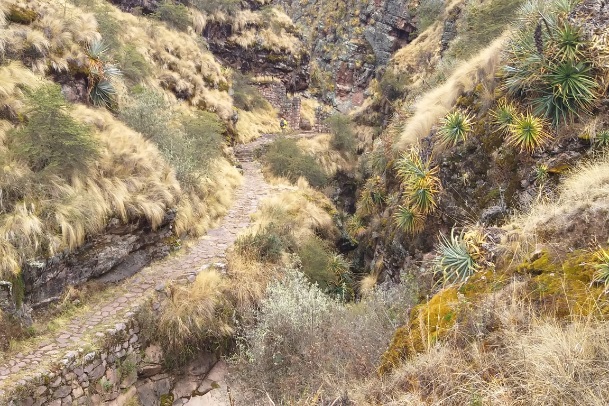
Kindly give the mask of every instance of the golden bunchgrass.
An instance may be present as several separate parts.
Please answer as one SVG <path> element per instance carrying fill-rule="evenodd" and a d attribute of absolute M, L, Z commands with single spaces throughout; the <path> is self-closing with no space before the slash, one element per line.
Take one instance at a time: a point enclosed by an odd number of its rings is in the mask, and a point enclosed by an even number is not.
<path fill-rule="evenodd" d="M 452 109 L 458 97 L 464 92 L 472 89 L 476 84 L 493 81 L 496 72 L 500 65 L 501 54 L 505 41 L 505 35 L 493 42 L 473 58 L 457 67 L 452 75 L 442 84 L 428 92 L 415 103 L 413 107 L 414 111 L 411 117 L 407 119 L 400 136 L 395 146 L 399 150 L 404 150 L 413 145 L 417 144 L 419 140 L 428 135 L 434 125 Z"/>

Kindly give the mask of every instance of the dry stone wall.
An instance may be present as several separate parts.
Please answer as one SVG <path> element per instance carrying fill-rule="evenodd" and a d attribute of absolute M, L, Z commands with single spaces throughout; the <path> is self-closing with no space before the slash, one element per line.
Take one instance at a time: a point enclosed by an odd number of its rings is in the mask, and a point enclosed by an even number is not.
<path fill-rule="evenodd" d="M 301 102 L 300 98 L 296 97 L 291 98 L 287 96 L 287 91 L 285 86 L 280 82 L 267 83 L 257 84 L 256 86 L 264 98 L 275 108 L 279 111 L 281 116 L 285 117 L 288 122 L 291 129 L 300 129 L 301 115 Z"/>
<path fill-rule="evenodd" d="M 140 330 L 135 318 L 133 317 L 126 323 L 117 324 L 114 328 L 98 334 L 102 342 L 97 351 L 87 351 L 81 348 L 77 351 L 68 352 L 58 364 L 49 367 L 47 372 L 19 382 L 17 387 L 12 393 L 0 398 L 0 405 L 15 406 L 29 406 L 102 405 L 119 406 L 136 397 L 140 404 L 148 406 L 159 406 L 167 404 L 180 405 L 195 404 L 199 401 L 221 398 L 227 390 L 222 381 L 223 373 L 218 373 L 224 366 L 215 354 L 202 354 L 182 371 L 179 375 L 166 373 L 162 367 L 163 355 L 162 349 L 155 345 L 148 345 L 139 334 Z"/>

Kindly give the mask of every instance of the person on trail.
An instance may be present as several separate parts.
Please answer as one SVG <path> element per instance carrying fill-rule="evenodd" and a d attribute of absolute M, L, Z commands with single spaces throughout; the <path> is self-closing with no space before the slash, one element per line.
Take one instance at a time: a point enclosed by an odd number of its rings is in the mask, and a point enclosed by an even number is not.
<path fill-rule="evenodd" d="M 287 128 L 288 124 L 287 120 L 283 117 L 281 117 L 280 122 L 280 127 L 282 131 L 282 133 L 286 133 L 285 132 Z"/>

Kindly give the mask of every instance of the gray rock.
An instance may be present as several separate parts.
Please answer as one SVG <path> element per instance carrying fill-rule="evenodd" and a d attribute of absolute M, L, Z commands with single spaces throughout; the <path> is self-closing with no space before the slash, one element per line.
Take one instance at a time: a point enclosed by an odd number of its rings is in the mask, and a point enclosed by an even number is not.
<path fill-rule="evenodd" d="M 94 382 L 98 380 L 103 376 L 105 372 L 105 368 L 104 366 L 100 364 L 88 374 L 91 381 L 95 381 Z"/>
<path fill-rule="evenodd" d="M 172 234 L 171 226 L 175 218 L 175 211 L 167 213 L 159 228 L 154 231 L 144 222 L 140 223 L 125 224 L 115 219 L 111 220 L 103 234 L 91 236 L 83 246 L 70 252 L 64 252 L 48 259 L 24 264 L 22 271 L 25 288 L 26 300 L 35 306 L 44 304 L 59 298 L 66 287 L 70 285 L 77 286 L 93 278 L 101 282 L 117 282 L 136 273 L 153 261 L 165 257 L 170 251 L 165 239 Z"/>
<path fill-rule="evenodd" d="M 481 214 L 480 218 L 482 223 L 485 225 L 494 225 L 502 219 L 508 214 L 506 208 L 500 205 L 496 205 L 485 209 Z"/>
<path fill-rule="evenodd" d="M 142 366 L 138 373 L 139 377 L 146 378 L 151 377 L 158 374 L 162 372 L 162 368 L 160 364 L 152 364 L 148 365 Z"/>
<path fill-rule="evenodd" d="M 52 388 L 56 388 L 60 386 L 62 382 L 62 378 L 63 377 L 59 376 L 57 378 L 50 382 L 49 386 Z"/>
<path fill-rule="evenodd" d="M 53 392 L 53 398 L 56 399 L 60 399 L 64 398 L 69 395 L 72 391 L 72 387 L 65 385 L 67 386 L 62 386 L 57 389 Z"/>

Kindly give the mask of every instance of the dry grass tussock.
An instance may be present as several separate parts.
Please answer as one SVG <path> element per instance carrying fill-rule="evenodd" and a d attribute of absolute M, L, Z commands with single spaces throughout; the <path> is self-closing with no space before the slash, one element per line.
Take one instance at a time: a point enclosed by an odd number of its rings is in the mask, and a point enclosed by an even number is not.
<path fill-rule="evenodd" d="M 352 171 L 354 166 L 353 160 L 350 160 L 345 157 L 343 153 L 337 151 L 331 147 L 332 135 L 330 134 L 322 134 L 312 138 L 304 138 L 299 140 L 298 143 L 304 152 L 315 157 L 323 170 L 328 176 L 332 177 L 339 171 Z"/>
<path fill-rule="evenodd" d="M 174 285 L 169 288 L 169 303 L 159 321 L 159 329 L 165 331 L 164 335 L 170 338 L 170 345 L 177 347 L 183 340 L 198 336 L 202 331 L 213 331 L 222 335 L 228 335 L 232 333 L 230 326 L 224 324 L 221 319 L 216 318 L 218 309 L 223 305 L 224 293 L 227 288 L 226 281 L 215 269 L 199 273 L 193 284 L 188 286 Z"/>
<path fill-rule="evenodd" d="M 41 84 L 42 80 L 29 69 L 24 66 L 21 62 L 15 61 L 11 61 L 8 65 L 0 66 L 0 108 L 6 109 L 11 112 L 19 111 L 24 108 L 23 99 L 24 97 L 22 89 L 26 85 L 31 88 L 35 88 L 37 84 Z M 5 124 L 0 127 L 0 134 L 5 133 L 9 130 Z M 0 135 L 0 142 L 2 142 L 4 136 Z"/>
<path fill-rule="evenodd" d="M 86 173 L 73 175 L 69 180 L 52 174 L 42 185 L 32 171 L 9 154 L 3 154 L 3 170 L 0 176 L 0 188 L 8 194 L 0 204 L 1 214 L 0 239 L 4 240 L 3 246 L 12 245 L 21 258 L 42 255 L 52 255 L 60 250 L 76 248 L 83 243 L 86 235 L 102 231 L 109 217 L 118 217 L 124 221 L 146 218 L 154 228 L 160 224 L 167 210 L 177 202 L 180 188 L 170 167 L 163 161 L 156 148 L 117 120 L 109 112 L 77 106 L 73 112 L 74 117 L 80 121 L 91 124 L 100 147 L 99 156 Z M 10 201 L 8 192 L 25 197 L 21 202 Z"/>
<path fill-rule="evenodd" d="M 276 133 L 280 132 L 279 119 L 275 109 L 256 109 L 253 111 L 238 110 L 239 120 L 236 125 L 236 129 L 238 136 L 236 141 L 240 143 L 247 143 L 257 138 L 263 134 Z"/>
<path fill-rule="evenodd" d="M 216 113 L 223 119 L 228 119 L 232 114 L 232 102 L 227 92 L 218 90 L 222 87 L 227 87 L 228 82 L 220 64 L 216 61 L 211 53 L 203 49 L 198 42 L 196 35 L 171 30 L 161 24 L 155 23 L 143 17 L 137 17 L 123 12 L 111 6 L 111 11 L 107 13 L 108 17 L 115 19 L 121 27 L 121 42 L 134 46 L 153 67 L 152 82 L 188 100 L 189 104 Z"/>
<path fill-rule="evenodd" d="M 519 242 L 524 243 L 525 247 L 536 242 L 549 243 L 570 249 L 587 248 L 590 243 L 596 241 L 601 242 L 606 241 L 609 236 L 609 226 L 605 220 L 609 211 L 608 199 L 609 195 L 609 155 L 605 154 L 592 161 L 582 163 L 573 169 L 560 186 L 556 196 L 538 199 L 527 212 L 515 217 L 506 228 L 517 233 L 519 237 Z"/>
<path fill-rule="evenodd" d="M 188 285 L 175 284 L 167 287 L 166 292 L 168 296 L 158 314 L 150 308 L 144 308 L 137 316 L 142 327 L 141 334 L 147 339 L 160 344 L 164 352 L 164 363 L 167 368 L 177 368 L 191 360 L 203 351 L 208 351 L 213 344 L 220 342 L 233 333 L 233 329 L 230 324 L 231 306 L 226 293 L 230 286 L 225 278 L 215 270 L 211 269 L 198 274 L 194 282 Z"/>
<path fill-rule="evenodd" d="M 262 203 L 260 211 L 252 216 L 254 223 L 250 231 L 254 233 L 278 221 L 289 222 L 296 241 L 303 241 L 317 233 L 327 236 L 332 236 L 337 232 L 332 217 L 334 209 L 328 198 L 320 192 L 309 186 L 305 180 L 301 178 L 298 182 L 296 190 L 284 191 L 266 199 Z"/>
<path fill-rule="evenodd" d="M 428 92 L 414 104 L 412 115 L 406 121 L 399 139 L 394 146 L 399 150 L 406 150 L 409 146 L 417 144 L 420 139 L 427 136 L 434 125 L 438 123 L 439 119 L 447 114 L 453 106 L 458 97 L 464 92 L 471 90 L 477 83 L 488 83 L 494 80 L 495 73 L 500 65 L 501 53 L 505 40 L 505 35 L 495 41 L 473 58 L 457 67 L 453 74 L 449 77 L 445 83 Z"/>
<path fill-rule="evenodd" d="M 0 246 L 3 252 L 2 273 L 15 272 L 15 264 L 24 258 L 52 255 L 64 249 L 74 249 L 82 244 L 86 236 L 103 231 L 109 218 L 116 217 L 124 221 L 132 221 L 144 218 L 155 228 L 159 225 L 169 209 L 177 207 L 176 232 L 188 232 L 198 235 L 206 231 L 230 206 L 233 191 L 242 179 L 238 171 L 222 158 L 217 160 L 210 175 L 201 179 L 197 188 L 184 196 L 172 168 L 166 163 L 155 146 L 119 121 L 110 112 L 76 105 L 71 114 L 77 121 L 88 124 L 99 144 L 99 155 L 86 172 L 67 179 L 54 175 L 47 178 L 43 186 L 37 181 L 35 173 L 8 153 L 1 154 L 3 170 L 0 176 L 0 190 L 6 191 L 4 199 L 0 199 Z M 25 198 L 21 201 L 10 201 L 8 192 Z"/>
<path fill-rule="evenodd" d="M 228 255 L 228 270 L 227 274 L 232 288 L 229 294 L 238 310 L 243 314 L 256 307 L 265 296 L 268 284 L 280 274 L 279 264 L 292 265 L 294 259 L 288 255 L 286 251 L 293 242 L 298 245 L 317 234 L 334 237 L 337 232 L 331 214 L 331 204 L 325 196 L 301 181 L 296 189 L 284 191 L 263 201 L 259 210 L 253 216 L 254 224 L 240 237 L 248 239 L 254 245 L 252 238 L 259 233 L 271 232 L 275 234 L 262 249 L 269 250 L 273 252 L 261 257 L 260 252 L 250 252 L 252 249 L 235 249 Z M 273 261 L 272 255 L 281 257 L 278 264 Z"/>
<path fill-rule="evenodd" d="M 83 45 L 100 38 L 97 22 L 93 14 L 85 12 L 67 2 L 60 2 L 44 0 L 33 0 L 29 1 L 17 0 L 6 0 L 5 6 L 16 6 L 35 11 L 39 16 L 30 25 L 16 24 L 9 24 L 0 30 L 0 50 L 11 58 L 21 58 L 25 65 L 37 73 L 44 74 L 52 69 L 56 71 L 68 71 L 71 60 L 86 60 L 85 49 Z"/>
<path fill-rule="evenodd" d="M 232 101 L 227 92 L 218 88 L 229 88 L 221 66 L 214 58 L 212 54 L 199 45 L 197 34 L 173 31 L 161 24 L 146 18 L 124 13 L 106 2 L 92 1 L 87 4 L 88 10 L 101 10 L 105 17 L 121 28 L 119 43 L 131 46 L 151 65 L 149 85 L 161 87 L 187 100 L 191 105 L 216 113 L 225 120 L 232 114 Z M 67 72 L 85 65 L 87 44 L 94 40 L 102 39 L 96 19 L 96 14 L 88 12 L 68 2 L 58 2 L 46 0 L 39 0 L 24 2 L 20 0 L 9 0 L 9 4 L 18 4 L 36 12 L 41 16 L 28 25 L 10 24 L 0 31 L 0 49 L 11 59 L 20 59 L 27 67 L 40 74 L 48 73 L 51 69 L 58 72 Z"/>
<path fill-rule="evenodd" d="M 609 365 L 609 323 L 578 319 L 562 325 L 552 320 L 533 318 L 524 303 L 519 305 L 510 304 L 499 312 L 500 327 L 490 334 L 469 337 L 459 345 L 456 340 L 433 345 L 425 352 L 406 362 L 391 374 L 370 380 L 352 392 L 351 396 L 357 405 L 461 405 L 471 404 L 488 405 L 606 405 L 609 401 L 609 376 L 606 372 Z"/>
<path fill-rule="evenodd" d="M 260 46 L 264 49 L 275 52 L 287 53 L 298 56 L 304 45 L 297 36 L 294 35 L 296 28 L 290 17 L 286 15 L 283 11 L 275 7 L 270 8 L 266 8 L 261 12 L 253 12 L 249 10 L 242 10 L 236 13 L 234 17 L 228 18 L 228 22 L 232 25 L 233 33 L 228 40 L 246 49 L 252 46 Z"/>
<path fill-rule="evenodd" d="M 243 178 L 237 169 L 224 158 L 218 158 L 210 165 L 213 169 L 210 175 L 201 179 L 197 188 L 182 196 L 177 207 L 178 212 L 176 217 L 175 230 L 176 234 L 180 235 L 187 233 L 193 236 L 200 236 L 216 224 L 220 218 L 226 214 L 231 204 L 234 190 L 243 183 Z"/>

